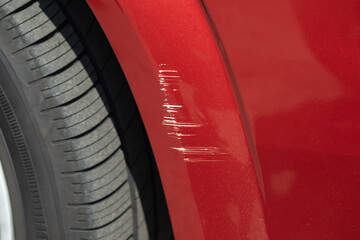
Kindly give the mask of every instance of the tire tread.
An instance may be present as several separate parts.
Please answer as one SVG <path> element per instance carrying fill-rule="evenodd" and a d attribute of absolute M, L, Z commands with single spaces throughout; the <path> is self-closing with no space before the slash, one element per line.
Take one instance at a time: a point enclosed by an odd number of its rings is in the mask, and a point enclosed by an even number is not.
<path fill-rule="evenodd" d="M 127 238 L 139 230 L 133 225 L 133 216 L 143 216 L 141 209 L 133 207 L 131 195 L 132 188 L 128 181 L 129 175 L 121 146 L 121 142 L 114 125 L 102 85 L 99 81 L 99 75 L 83 46 L 82 40 L 88 35 L 92 37 L 100 32 L 94 18 L 89 22 L 83 22 L 86 26 L 81 33 L 80 37 L 68 21 L 66 16 L 57 1 L 47 0 L 36 1 L 24 0 L 12 0 L 10 1 L 0 1 L 0 17 L 8 32 L 14 47 L 13 51 L 15 56 L 23 57 L 31 76 L 24 86 L 37 88 L 41 97 L 39 109 L 39 113 L 48 118 L 52 127 L 48 130 L 51 137 L 51 144 L 61 155 L 63 160 L 56 164 L 62 167 L 57 187 L 64 190 L 63 199 L 68 209 L 66 214 L 71 216 L 68 237 L 78 239 L 113 239 L 117 236 L 123 236 Z M 111 50 L 108 45 L 103 53 L 99 54 L 99 58 L 104 64 Z M 77 1 L 66 2 L 71 7 L 78 6 Z M 46 221 L 40 216 L 38 224 Z"/>

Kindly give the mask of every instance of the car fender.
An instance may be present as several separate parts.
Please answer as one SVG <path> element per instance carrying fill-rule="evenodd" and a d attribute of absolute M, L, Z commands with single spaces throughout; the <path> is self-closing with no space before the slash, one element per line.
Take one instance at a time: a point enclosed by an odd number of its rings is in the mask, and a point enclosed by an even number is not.
<path fill-rule="evenodd" d="M 150 1 L 142 0 L 87 0 L 111 44 L 128 81 L 143 120 L 152 147 L 163 185 L 176 239 L 240 239 L 246 236 L 256 239 L 265 239 L 266 235 L 263 208 L 263 196 L 261 192 L 261 174 L 256 166 L 256 158 L 247 129 L 240 98 L 234 89 L 231 77 L 231 70 L 226 64 L 220 43 L 201 2 L 190 0 L 167 1 L 163 0 Z"/>

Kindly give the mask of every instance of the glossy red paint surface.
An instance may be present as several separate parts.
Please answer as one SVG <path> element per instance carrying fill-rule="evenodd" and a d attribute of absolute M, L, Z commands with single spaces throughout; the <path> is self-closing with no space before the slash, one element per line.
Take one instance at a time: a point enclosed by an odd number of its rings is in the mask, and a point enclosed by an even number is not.
<path fill-rule="evenodd" d="M 250 0 L 205 0 L 230 60 L 255 142 L 260 164 L 262 169 L 266 199 L 264 206 L 267 232 L 270 239 L 358 239 L 360 235 L 360 204 L 360 20 L 360 2 L 356 0 L 346 0 L 342 1 L 322 0 L 313 1 L 301 0 L 258 1 Z"/>
<path fill-rule="evenodd" d="M 197 1 L 181 0 L 173 1 L 161 0 L 157 1 L 139 0 L 91 0 L 88 1 L 101 23 L 111 42 L 130 85 L 144 121 L 156 159 L 166 196 L 176 239 L 239 239 L 250 234 L 256 239 L 261 238 L 265 232 L 262 210 L 262 200 L 240 117 L 237 105 L 230 82 L 227 76 L 211 31 L 202 9 Z"/>
<path fill-rule="evenodd" d="M 360 212 L 357 202 L 360 197 L 360 126 L 360 83 L 359 79 L 360 49 L 360 6 L 357 0 L 332 1 L 328 0 L 309 1 L 297 0 L 283 0 L 267 2 L 250 0 L 205 0 L 217 32 L 213 30 L 209 17 L 202 7 L 202 2 L 193 0 L 88 0 L 110 41 L 128 80 L 144 121 L 156 159 L 165 191 L 176 239 L 355 239 L 360 236 L 358 220 Z"/>

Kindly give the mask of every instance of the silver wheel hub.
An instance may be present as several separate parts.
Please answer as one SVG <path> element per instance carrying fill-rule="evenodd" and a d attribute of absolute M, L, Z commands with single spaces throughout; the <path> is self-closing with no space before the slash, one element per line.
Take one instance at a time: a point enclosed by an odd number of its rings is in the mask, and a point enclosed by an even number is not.
<path fill-rule="evenodd" d="M 12 215 L 12 211 L 9 193 L 8 186 L 6 181 L 4 172 L 1 161 L 0 162 L 0 239 L 3 240 L 13 240 L 14 238 L 14 229 Z"/>

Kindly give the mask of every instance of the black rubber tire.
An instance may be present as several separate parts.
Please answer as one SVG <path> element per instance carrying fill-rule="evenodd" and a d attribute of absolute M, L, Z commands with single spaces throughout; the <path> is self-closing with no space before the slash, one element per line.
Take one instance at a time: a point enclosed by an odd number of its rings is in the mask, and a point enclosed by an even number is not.
<path fill-rule="evenodd" d="M 21 198 L 17 195 L 11 194 L 13 209 L 23 209 L 23 214 L 16 214 L 14 222 L 24 222 L 25 226 L 16 228 L 17 239 L 67 239 L 172 239 L 171 226 L 161 185 L 143 125 L 125 78 L 101 29 L 84 1 L 54 0 L 0 0 L 0 126 L 9 149 L 17 183 Z"/>

